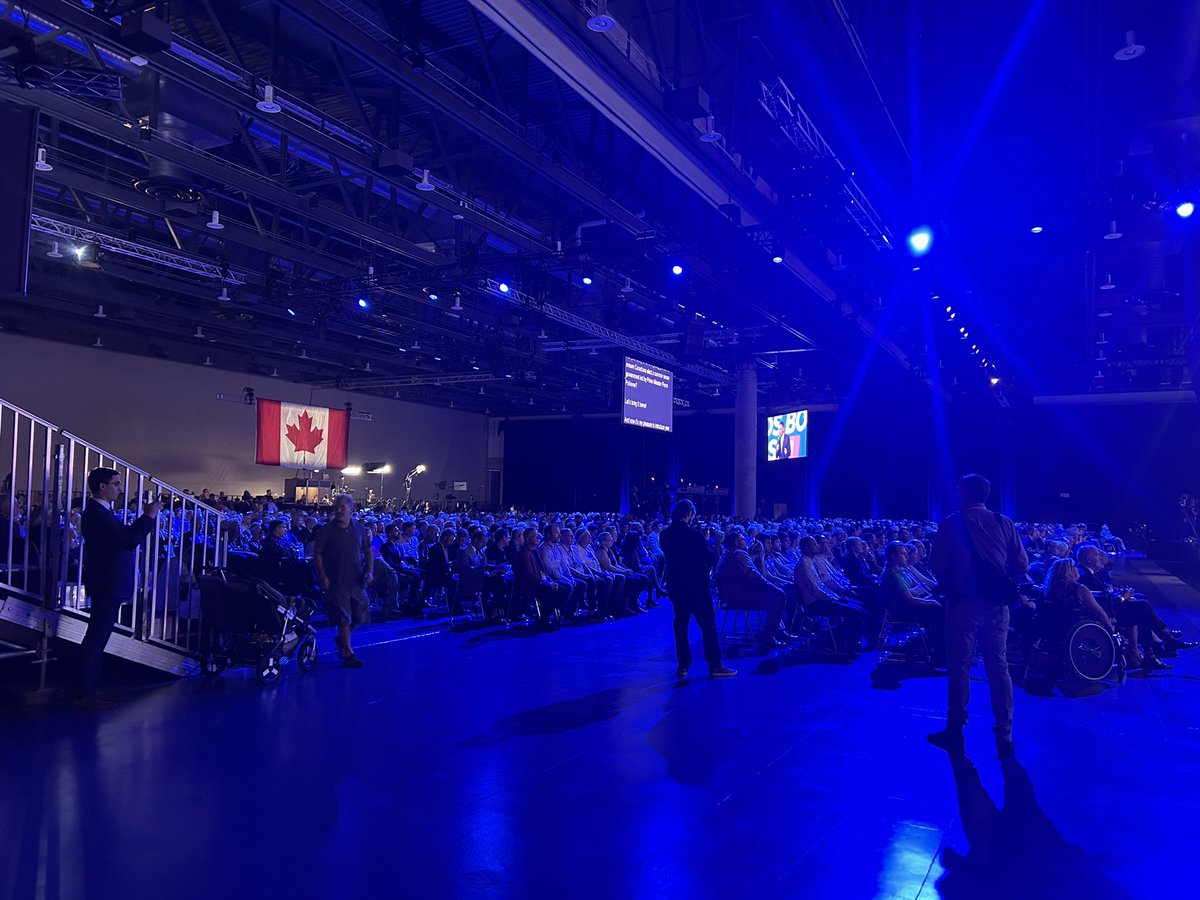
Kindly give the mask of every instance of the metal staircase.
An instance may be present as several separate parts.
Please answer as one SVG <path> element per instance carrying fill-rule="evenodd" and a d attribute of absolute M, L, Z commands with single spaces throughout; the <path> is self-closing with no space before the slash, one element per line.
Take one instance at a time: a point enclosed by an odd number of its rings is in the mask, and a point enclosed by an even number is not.
<path fill-rule="evenodd" d="M 163 501 L 157 527 L 136 553 L 137 580 L 133 600 L 121 608 L 117 626 L 106 652 L 164 672 L 180 675 L 194 673 L 204 629 L 197 578 L 207 566 L 225 565 L 228 543 L 220 512 L 124 461 L 0 398 L 0 578 L 0 660 L 27 656 L 40 663 L 43 688 L 55 641 L 81 642 L 87 626 L 90 604 L 80 578 L 87 547 L 78 530 L 79 514 L 86 495 L 86 473 L 100 465 L 118 470 L 127 489 L 116 510 L 130 522 L 151 498 Z"/>

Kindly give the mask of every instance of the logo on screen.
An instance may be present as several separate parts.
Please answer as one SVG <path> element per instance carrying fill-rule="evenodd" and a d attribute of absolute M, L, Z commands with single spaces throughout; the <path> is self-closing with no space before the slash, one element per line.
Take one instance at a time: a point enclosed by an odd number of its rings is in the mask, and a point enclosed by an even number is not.
<path fill-rule="evenodd" d="M 802 410 L 768 417 L 767 422 L 767 461 L 773 461 L 792 458 L 807 457 L 807 436 L 808 410 Z"/>

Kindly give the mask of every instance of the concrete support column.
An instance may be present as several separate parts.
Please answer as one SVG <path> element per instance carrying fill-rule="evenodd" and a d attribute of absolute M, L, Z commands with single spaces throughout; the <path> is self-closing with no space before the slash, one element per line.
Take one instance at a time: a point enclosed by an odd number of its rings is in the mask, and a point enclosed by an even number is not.
<path fill-rule="evenodd" d="M 735 516 L 749 518 L 754 516 L 757 502 L 758 435 L 759 431 L 757 401 L 757 370 L 754 362 L 746 362 L 739 367 L 736 388 L 734 418 L 734 481 L 733 512 Z"/>

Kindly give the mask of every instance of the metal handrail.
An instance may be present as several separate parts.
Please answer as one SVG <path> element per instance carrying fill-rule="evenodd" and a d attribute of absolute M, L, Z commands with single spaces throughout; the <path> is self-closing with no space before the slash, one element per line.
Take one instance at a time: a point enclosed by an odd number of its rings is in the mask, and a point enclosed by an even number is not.
<path fill-rule="evenodd" d="M 192 655 L 200 653 L 204 627 L 197 577 L 208 566 L 225 566 L 229 539 L 221 528 L 222 514 L 217 509 L 99 447 L 0 398 L 0 466 L 9 466 L 0 495 L 0 595 L 16 597 L 73 618 L 88 619 L 90 610 L 82 575 L 87 549 L 75 515 L 86 500 L 86 475 L 98 465 L 119 471 L 125 488 L 124 498 L 114 512 L 126 522 L 134 519 L 144 504 L 158 498 L 164 503 L 156 526 L 135 553 L 135 593 L 121 614 L 116 630 L 133 638 Z"/>

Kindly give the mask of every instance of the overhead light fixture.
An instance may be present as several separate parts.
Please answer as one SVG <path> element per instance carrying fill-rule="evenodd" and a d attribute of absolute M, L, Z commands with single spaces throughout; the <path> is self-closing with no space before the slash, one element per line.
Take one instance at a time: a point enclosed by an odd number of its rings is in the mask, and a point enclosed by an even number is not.
<path fill-rule="evenodd" d="M 272 114 L 278 114 L 282 109 L 280 105 L 275 102 L 274 86 L 267 82 L 263 89 L 263 98 L 256 103 L 256 108 L 263 113 Z"/>
<path fill-rule="evenodd" d="M 1104 333 L 1100 333 L 1099 337 L 1096 342 L 1097 345 L 1107 345 L 1108 341 Z"/>
<path fill-rule="evenodd" d="M 1042 226 L 1036 225 L 1030 229 L 1032 234 L 1041 234 L 1044 230 Z"/>
<path fill-rule="evenodd" d="M 290 307 L 289 306 L 286 310 L 286 311 L 289 316 L 295 317 L 296 313 L 294 309 Z"/>
<path fill-rule="evenodd" d="M 590 17 L 587 21 L 587 27 L 592 31 L 598 33 L 603 33 L 608 32 L 616 27 L 616 22 L 614 18 L 607 13 L 606 4 L 606 0 L 598 0 L 596 14 Z"/>
<path fill-rule="evenodd" d="M 1126 43 L 1114 53 L 1114 58 L 1119 61 L 1127 61 L 1135 59 L 1141 56 L 1145 53 L 1146 48 L 1136 42 L 1134 31 L 1126 31 Z"/>
<path fill-rule="evenodd" d="M 356 476 L 361 475 L 363 470 L 361 465 L 351 465 L 343 468 L 339 471 L 343 475 Z"/>
<path fill-rule="evenodd" d="M 99 252 L 98 245 L 87 243 L 74 248 L 74 252 L 79 265 L 84 268 L 93 269 L 99 269 L 101 266 L 98 258 Z"/>
<path fill-rule="evenodd" d="M 599 355 L 597 349 L 593 347 L 589 352 L 588 356 L 595 357 Z"/>
<path fill-rule="evenodd" d="M 1113 317 L 1113 311 L 1105 309 L 1097 313 L 1098 317 L 1103 318 Z"/>
<path fill-rule="evenodd" d="M 197 325 L 196 329 L 193 335 L 194 338 L 199 339 L 203 339 L 207 336 L 203 333 L 202 326 Z"/>
<path fill-rule="evenodd" d="M 135 54 L 129 57 L 129 62 L 133 65 L 140 68 L 148 65 L 148 58 L 139 54 Z"/>
<path fill-rule="evenodd" d="M 421 349 L 420 345 L 418 340 L 414 340 L 410 348 L 412 350 L 416 351 Z"/>
<path fill-rule="evenodd" d="M 427 192 L 433 191 L 437 188 L 430 180 L 430 170 L 426 168 L 422 171 L 422 176 L 415 188 L 420 191 Z"/>
<path fill-rule="evenodd" d="M 357 304 L 360 308 L 365 309 L 369 307 L 369 300 L 365 297 L 358 297 Z"/>
<path fill-rule="evenodd" d="M 101 336 L 97 336 L 92 346 L 95 348 L 103 348 L 104 346 L 100 337 Z"/>
<path fill-rule="evenodd" d="M 1114 220 L 1110 222 L 1110 229 L 1103 237 L 1107 240 L 1115 240 L 1123 237 L 1123 233 L 1117 229 L 1117 222 Z"/>
<path fill-rule="evenodd" d="M 227 286 L 222 286 L 220 292 L 216 298 L 219 302 L 231 302 L 232 298 L 229 294 Z"/>
<path fill-rule="evenodd" d="M 452 219 L 459 221 L 463 220 L 465 218 L 464 211 L 466 207 L 465 201 L 459 201 L 457 209 L 452 214 Z"/>
<path fill-rule="evenodd" d="M 419 74 L 425 71 L 427 60 L 426 56 L 422 50 L 418 49 L 413 52 L 411 59 L 411 66 L 413 71 Z"/>
<path fill-rule="evenodd" d="M 102 319 L 107 317 L 104 307 L 101 303 L 97 308 L 97 311 L 93 315 L 93 317 Z"/>
<path fill-rule="evenodd" d="M 928 253 L 932 246 L 934 236 L 931 228 L 927 225 L 921 225 L 911 231 L 907 238 L 907 244 L 911 254 L 915 257 L 920 257 Z"/>
<path fill-rule="evenodd" d="M 277 368 L 273 368 L 270 373 L 270 377 L 274 378 L 278 378 L 279 374 Z"/>
<path fill-rule="evenodd" d="M 35 170 L 41 172 L 48 172 L 53 171 L 53 167 L 47 160 L 47 150 L 43 147 L 39 147 L 36 152 L 36 160 L 34 166 Z"/>
<path fill-rule="evenodd" d="M 715 117 L 710 114 L 705 121 L 705 129 L 699 136 L 700 141 L 710 143 L 719 141 L 723 136 L 717 129 L 715 123 Z"/>
<path fill-rule="evenodd" d="M 989 379 L 990 384 L 994 387 L 1000 384 L 1000 378 L 997 376 L 991 376 Z"/>
<path fill-rule="evenodd" d="M 365 363 L 363 371 L 369 373 L 372 371 L 371 365 L 369 361 Z"/>
<path fill-rule="evenodd" d="M 206 223 L 206 227 L 211 230 L 223 230 L 225 226 L 221 223 L 219 211 L 214 209 L 211 214 L 210 222 Z"/>
<path fill-rule="evenodd" d="M 202 364 L 202 365 L 211 367 L 213 364 L 210 356 L 206 356 Z"/>
<path fill-rule="evenodd" d="M 1116 287 L 1111 274 L 1107 274 L 1105 282 L 1100 285 L 1098 289 L 1107 291 L 1115 289 Z"/>
<path fill-rule="evenodd" d="M 590 286 L 593 282 L 593 266 L 589 263 L 585 263 L 583 267 L 581 280 L 584 285 Z"/>
<path fill-rule="evenodd" d="M 534 400 L 532 396 L 531 396 L 528 401 L 527 405 L 532 406 L 534 405 Z"/>
<path fill-rule="evenodd" d="M 309 358 L 307 352 L 307 348 L 302 348 L 299 355 L 299 359 L 303 360 L 307 360 Z"/>
<path fill-rule="evenodd" d="M 502 293 L 508 293 L 510 289 L 509 285 L 507 283 L 501 282 L 498 287 L 499 291 Z"/>
<path fill-rule="evenodd" d="M 1195 205 L 1192 200 L 1183 201 L 1176 205 L 1175 212 L 1178 217 L 1186 219 L 1191 217 L 1195 211 Z"/>
<path fill-rule="evenodd" d="M 631 279 L 627 277 L 624 285 L 621 289 L 621 293 L 627 294 L 632 293 L 634 289 L 631 282 Z"/>
<path fill-rule="evenodd" d="M 538 339 L 545 340 L 549 338 L 549 334 L 543 327 L 538 334 Z"/>
<path fill-rule="evenodd" d="M 457 295 L 451 308 L 452 311 L 462 311 L 464 308 L 459 297 Z"/>
<path fill-rule="evenodd" d="M 675 276 L 681 276 L 683 273 L 683 267 L 679 264 L 674 264 L 671 268 L 671 273 Z"/>
<path fill-rule="evenodd" d="M 478 391 L 478 395 L 481 396 L 485 395 L 485 391 L 483 387 L 481 386 Z"/>
<path fill-rule="evenodd" d="M 842 254 L 838 254 L 836 257 L 832 267 L 834 271 L 842 271 L 846 270 L 847 266 L 843 260 Z"/>
<path fill-rule="evenodd" d="M 47 257 L 53 259 L 59 259 L 64 258 L 64 254 L 60 250 L 59 242 L 54 241 L 51 248 L 46 254 Z"/>

